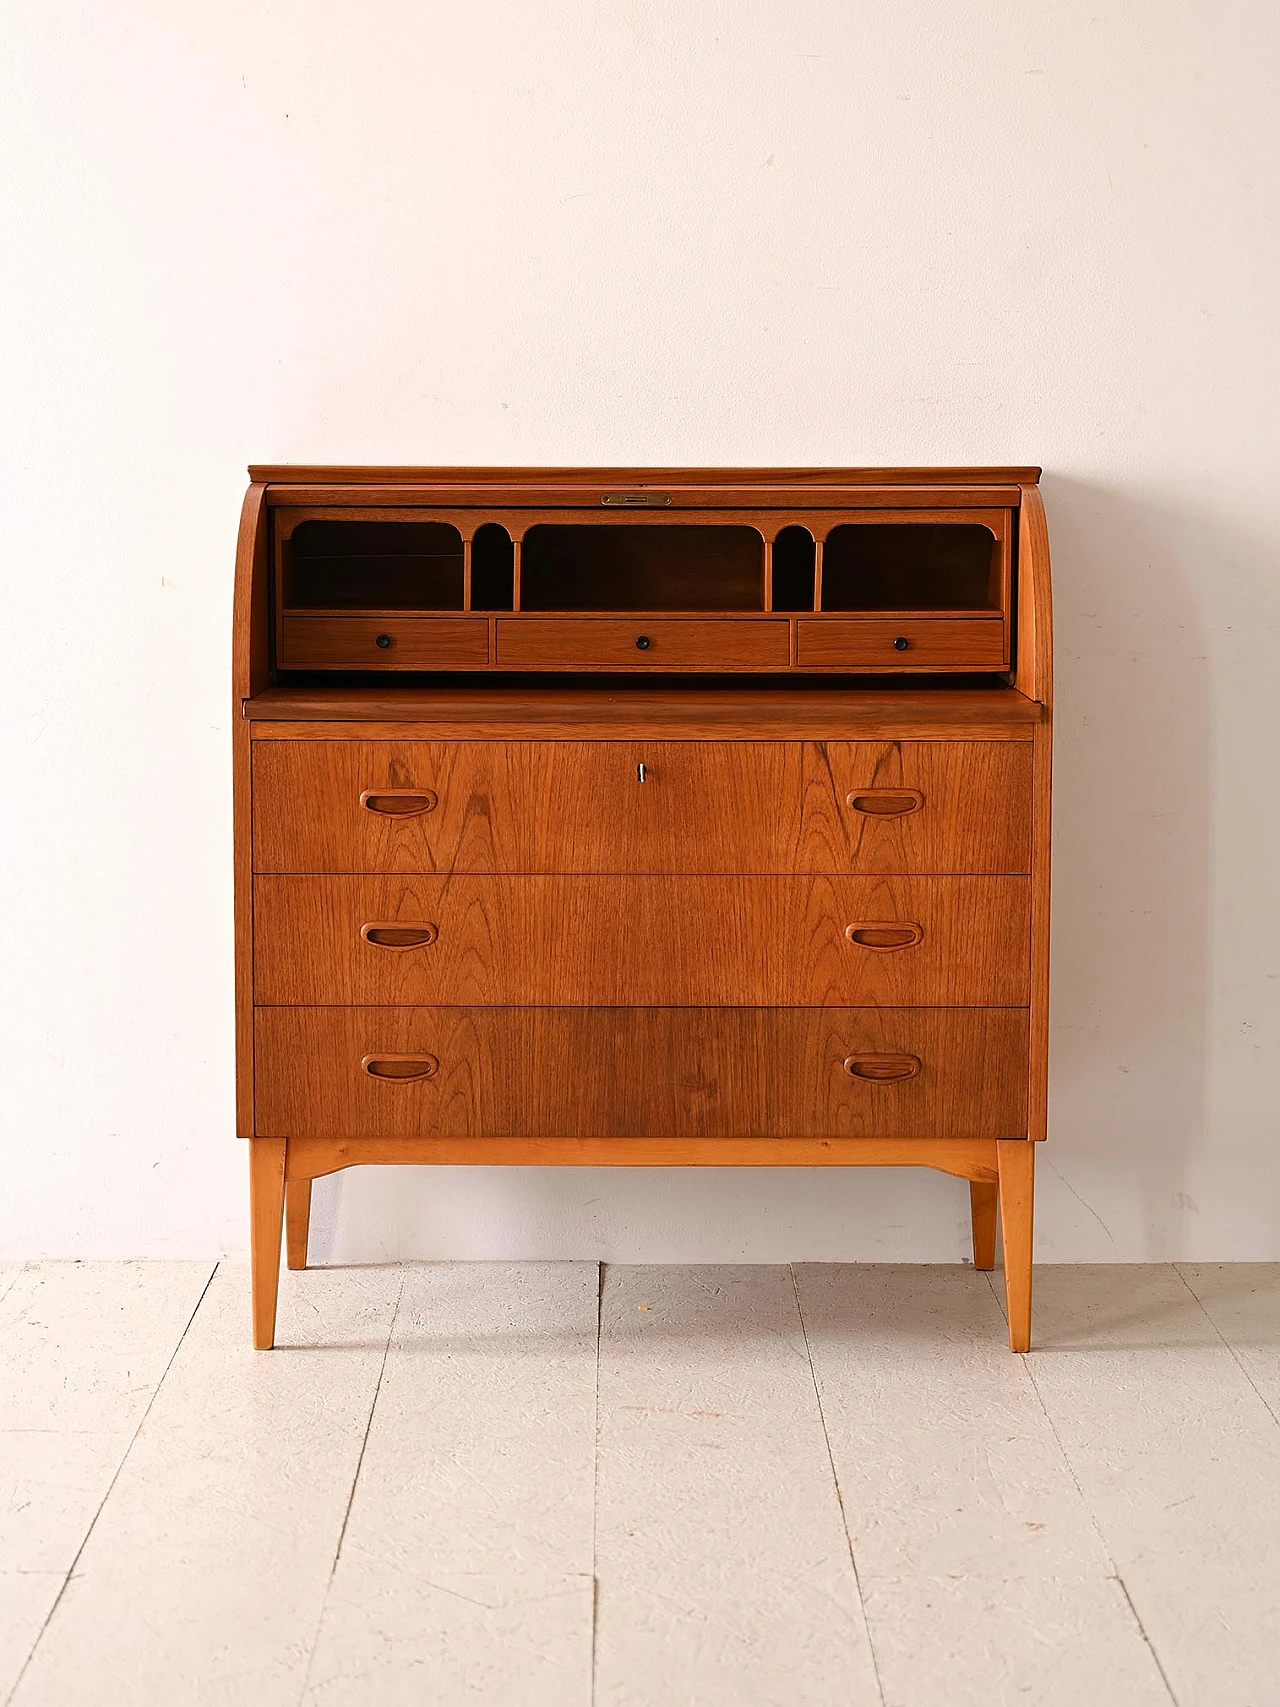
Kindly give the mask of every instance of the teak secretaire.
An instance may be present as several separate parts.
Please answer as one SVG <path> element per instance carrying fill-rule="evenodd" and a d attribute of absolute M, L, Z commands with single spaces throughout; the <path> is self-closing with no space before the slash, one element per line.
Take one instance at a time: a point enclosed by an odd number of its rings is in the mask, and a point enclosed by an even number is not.
<path fill-rule="evenodd" d="M 240 525 L 234 626 L 238 1131 L 251 1143 L 254 1344 L 273 1344 L 282 1221 L 290 1266 L 305 1265 L 312 1178 L 359 1163 L 840 1166 L 920 1164 L 970 1180 L 975 1264 L 993 1268 L 999 1204 L 1011 1345 L 1029 1347 L 1034 1142 L 1046 1134 L 1051 660 L 1050 568 L 1037 469 L 459 469 L 254 467 Z"/>

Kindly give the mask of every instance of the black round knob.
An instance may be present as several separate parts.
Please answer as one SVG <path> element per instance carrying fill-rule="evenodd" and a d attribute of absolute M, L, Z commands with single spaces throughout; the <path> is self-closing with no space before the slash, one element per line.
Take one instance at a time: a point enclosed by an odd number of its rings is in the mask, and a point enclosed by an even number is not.
<path fill-rule="evenodd" d="M 895 650 L 902 651 L 908 649 L 909 644 L 908 637 L 900 636 L 894 639 L 893 644 Z"/>
<path fill-rule="evenodd" d="M 646 635 L 641 635 L 636 638 L 635 644 L 637 648 L 641 650 L 646 650 L 650 648 L 651 642 L 650 638 Z"/>
<path fill-rule="evenodd" d="M 386 649 L 390 647 L 392 643 L 390 635 L 383 633 L 376 636 L 375 644 L 381 649 Z"/>

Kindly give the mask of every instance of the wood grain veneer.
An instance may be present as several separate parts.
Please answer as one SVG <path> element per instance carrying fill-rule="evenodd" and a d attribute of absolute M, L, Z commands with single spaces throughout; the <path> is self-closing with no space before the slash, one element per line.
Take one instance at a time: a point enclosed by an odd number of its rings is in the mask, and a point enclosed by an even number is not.
<path fill-rule="evenodd" d="M 261 1005 L 686 1005 L 692 1006 L 849 1005 L 1025 1006 L 1029 999 L 1029 879 L 1022 877 L 901 877 L 451 876 L 350 877 L 307 875 L 257 877 L 255 889 L 255 1000 Z"/>
<path fill-rule="evenodd" d="M 348 686 L 339 678 L 324 686 L 273 686 L 243 704 L 255 740 L 329 739 L 576 740 L 634 738 L 692 740 L 1031 740 L 1034 726 L 1043 720 L 1043 706 L 1010 687 L 973 688 L 926 678 L 882 690 L 874 676 L 855 688 L 832 685 L 816 689 L 760 678 L 751 686 L 728 689 L 687 677 L 678 688 L 630 680 L 593 689 L 543 685 L 422 687 L 414 684 Z"/>
<path fill-rule="evenodd" d="M 1008 660 L 1004 622 L 999 618 L 910 616 L 798 619 L 796 664 L 801 668 L 858 668 L 889 673 L 900 670 L 909 660 L 915 668 L 951 668 L 959 666 L 975 671 L 1003 669 Z"/>
<path fill-rule="evenodd" d="M 256 464 L 249 467 L 251 481 L 285 485 L 387 485 L 398 490 L 414 484 L 465 485 L 481 493 L 506 484 L 521 492 L 544 485 L 570 489 L 586 487 L 607 490 L 617 488 L 692 487 L 712 490 L 749 485 L 796 495 L 814 487 L 853 488 L 877 486 L 957 487 L 1036 484 L 1042 471 L 1037 466 L 944 466 L 845 468 L 580 467 L 534 466 L 519 467 L 443 466 Z"/>
<path fill-rule="evenodd" d="M 254 745 L 254 863 L 258 871 L 687 872 L 715 873 L 892 872 L 1021 874 L 1031 869 L 1031 747 L 1000 742 L 886 743 L 667 742 L 495 743 L 314 742 L 303 740 Z M 434 794 L 436 805 L 416 816 L 388 816 L 362 807 L 361 797 L 386 788 Z M 919 810 L 881 815 L 874 796 L 908 789 L 920 794 Z"/>
<path fill-rule="evenodd" d="M 376 670 L 417 671 L 489 664 L 489 623 L 484 617 L 414 616 L 395 611 L 371 617 L 288 614 L 283 618 L 279 658 L 282 668 L 301 670 Z"/>
<path fill-rule="evenodd" d="M 258 1120 L 263 1132 L 328 1137 L 460 1136 L 905 1137 L 921 1134 L 960 1138 L 1026 1135 L 1027 1012 L 1022 1008 L 829 1008 L 259 1007 L 254 1021 L 260 1073 Z M 915 1076 L 892 1083 L 854 1077 L 843 1063 L 865 1055 L 908 1056 L 920 1062 Z M 361 1064 L 395 1057 L 434 1063 L 422 1078 L 374 1077 Z"/>
<path fill-rule="evenodd" d="M 498 667 L 595 670 L 644 670 L 652 672 L 689 667 L 710 671 L 787 668 L 790 660 L 789 624 L 776 618 L 754 621 L 745 618 L 703 619 L 661 616 L 536 618 L 527 616 L 497 617 L 495 661 Z"/>
<path fill-rule="evenodd" d="M 254 1133 L 253 1103 L 254 1095 L 252 959 L 253 955 L 252 898 L 252 780 L 250 726 L 234 715 L 254 695 L 267 690 L 270 678 L 267 549 L 267 516 L 264 485 L 252 484 L 243 502 L 237 540 L 233 614 L 232 676 L 233 713 L 232 738 L 233 794 L 233 902 L 235 971 L 235 1107 L 237 1135 L 248 1138 Z"/>

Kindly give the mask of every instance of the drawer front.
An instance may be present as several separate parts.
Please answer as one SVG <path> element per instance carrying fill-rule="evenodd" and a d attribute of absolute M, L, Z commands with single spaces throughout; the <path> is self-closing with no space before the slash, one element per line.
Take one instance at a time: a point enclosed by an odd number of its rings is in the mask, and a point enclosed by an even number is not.
<path fill-rule="evenodd" d="M 257 741 L 253 761 L 253 828 L 256 869 L 263 871 L 569 872 L 781 870 L 799 835 L 800 777 L 797 745 L 781 743 L 494 742 L 468 743 Z"/>
<path fill-rule="evenodd" d="M 260 1135 L 323 1137 L 500 1136 L 684 1137 L 743 1136 L 1019 1137 L 1028 1131 L 1028 1023 L 1025 1009 L 812 1009 L 260 1008 L 255 1013 L 256 1129 Z"/>
<path fill-rule="evenodd" d="M 797 623 L 797 665 L 801 668 L 850 668 L 897 671 L 927 668 L 983 671 L 1004 669 L 1008 662 L 1005 624 L 1001 616 L 965 618 L 872 617 L 803 619 Z"/>
<path fill-rule="evenodd" d="M 705 620 L 639 616 L 632 618 L 498 618 L 496 625 L 497 666 L 524 668 L 582 668 L 663 670 L 667 668 L 730 669 L 786 669 L 790 661 L 789 624 L 784 620 Z"/>
<path fill-rule="evenodd" d="M 1031 870 L 1032 751 L 1029 742 L 808 742 L 803 749 L 802 837 L 792 869 L 814 871 L 1026 874 Z"/>
<path fill-rule="evenodd" d="M 389 615 L 385 617 L 325 616 L 287 616 L 282 620 L 278 662 L 281 668 L 303 670 L 416 670 L 488 665 L 488 623 L 486 618 Z"/>
<path fill-rule="evenodd" d="M 257 1004 L 406 1005 L 694 1006 L 1023 1005 L 1029 1001 L 1029 880 L 1021 877 L 408 876 L 381 876 L 259 875 L 254 886 L 254 985 Z"/>
<path fill-rule="evenodd" d="M 751 873 L 927 873 L 1024 874 L 1030 870 L 1032 757 L 1028 742 L 462 742 L 258 740 L 253 752 L 253 837 L 255 869 L 262 872 Z"/>

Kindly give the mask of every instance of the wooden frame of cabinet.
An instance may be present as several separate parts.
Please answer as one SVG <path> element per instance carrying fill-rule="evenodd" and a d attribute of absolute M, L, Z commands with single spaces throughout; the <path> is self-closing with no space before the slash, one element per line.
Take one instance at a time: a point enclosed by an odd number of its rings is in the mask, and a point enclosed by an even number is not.
<path fill-rule="evenodd" d="M 250 1143 L 255 1345 L 272 1345 L 282 1224 L 291 1266 L 305 1265 L 311 1180 L 346 1166 L 383 1163 L 701 1166 L 929 1166 L 970 1181 L 975 1265 L 994 1267 L 999 1204 L 1011 1346 L 1029 1347 L 1034 1146 L 1046 1127 L 1052 639 L 1048 535 L 1034 468 L 861 470 L 387 469 L 252 467 L 237 550 L 233 656 L 236 919 L 237 1130 Z M 529 806 L 529 762 L 588 811 L 594 784 L 573 766 L 605 761 L 611 782 L 664 743 L 669 810 L 721 810 L 722 797 L 755 803 L 734 822 L 748 870 L 716 880 L 698 855 L 698 829 L 638 818 L 631 886 L 720 883 L 720 907 L 764 921 L 765 944 L 714 977 L 696 959 L 669 969 L 677 1005 L 699 1013 L 711 1055 L 754 1024 L 779 1047 L 840 1049 L 864 1107 L 893 1109 L 894 1090 L 877 1076 L 901 1074 L 935 1127 L 868 1134 L 840 1099 L 793 1104 L 699 1089 L 637 1098 L 623 1083 L 594 1086 L 596 1131 L 521 1129 L 547 1122 L 533 1077 L 517 1100 L 489 1107 L 478 1090 L 453 1133 L 411 1101 L 392 1119 L 366 1080 L 433 1081 L 481 1079 L 476 1060 L 441 1063 L 414 1032 L 477 1008 L 467 1048 L 514 1049 L 517 1035 L 548 1062 L 585 1028 L 626 1024 L 688 1081 L 690 1069 L 650 1004 L 671 997 L 660 976 L 639 981 L 618 944 L 581 980 L 549 978 L 536 954 L 494 959 L 463 989 L 459 945 L 423 972 L 436 921 L 403 934 L 405 905 L 439 909 L 434 876 L 473 872 L 473 903 L 523 931 L 545 930 L 547 887 L 580 910 L 585 943 L 610 907 Z M 880 599 L 916 572 L 891 529 L 988 528 L 993 544 L 985 583 L 972 534 L 944 537 L 918 574 L 925 598 L 953 573 L 967 604 L 823 606 L 823 543 L 841 526 L 877 528 L 865 575 Z M 316 532 L 314 597 L 343 596 L 334 608 L 286 600 L 287 544 L 303 521 L 414 528 L 386 583 L 403 602 L 432 527 L 455 526 L 464 552 L 439 551 L 423 582 L 458 599 L 443 610 L 359 603 L 382 571 L 354 532 Z M 558 563 L 543 554 L 541 608 L 525 609 L 519 550 L 533 526 L 649 528 L 613 571 L 669 604 L 618 611 L 577 536 L 564 547 L 566 584 L 600 603 L 546 609 Z M 428 793 L 414 765 L 464 765 L 471 797 L 490 802 L 489 844 L 433 803 L 431 836 L 464 838 L 441 853 L 396 814 L 360 819 L 360 794 Z M 1000 923 L 988 984 L 956 982 L 957 930 L 982 930 L 955 898 L 981 878 L 985 818 L 1025 835 L 1025 852 L 994 855 L 993 879 L 1017 885 L 987 910 Z M 962 1041 L 983 1011 L 1012 1043 L 998 1093 L 965 1067 L 948 1093 L 945 1065 L 892 1046 L 931 1012 Z M 701 572 L 694 538 L 655 547 L 663 527 L 755 528 L 760 538 L 759 610 L 741 537 L 718 534 L 734 608 L 670 608 Z M 837 770 L 880 765 L 902 821 L 891 833 L 868 818 L 850 855 Z M 505 528 L 513 546 L 510 608 L 474 609 L 472 543 L 484 526 Z M 814 542 L 811 604 L 775 611 L 772 556 L 779 534 L 803 526 Z M 899 1007 L 839 1006 L 842 905 L 862 980 L 878 1002 L 908 992 Z M 826 935 L 827 983 L 783 939 L 796 918 Z M 956 794 L 921 770 L 929 754 L 989 779 Z M 797 841 L 752 845 L 744 824 L 795 823 Z M 857 860 L 892 833 L 908 852 L 862 871 Z M 935 925 L 896 916 L 932 883 Z M 290 852 L 292 830 L 319 822 L 330 840 Z M 874 958 L 919 951 L 911 977 Z M 331 1109 L 345 1109 L 366 1132 L 327 1129 Z M 861 918 L 878 883 L 890 917 Z M 375 1048 L 361 1049 L 373 1013 L 387 1015 Z M 630 845 L 598 826 L 614 866 Z M 831 1130 L 785 1128 L 818 1120 L 828 1107 Z M 1003 1123 L 983 1130 L 969 1103 Z"/>

